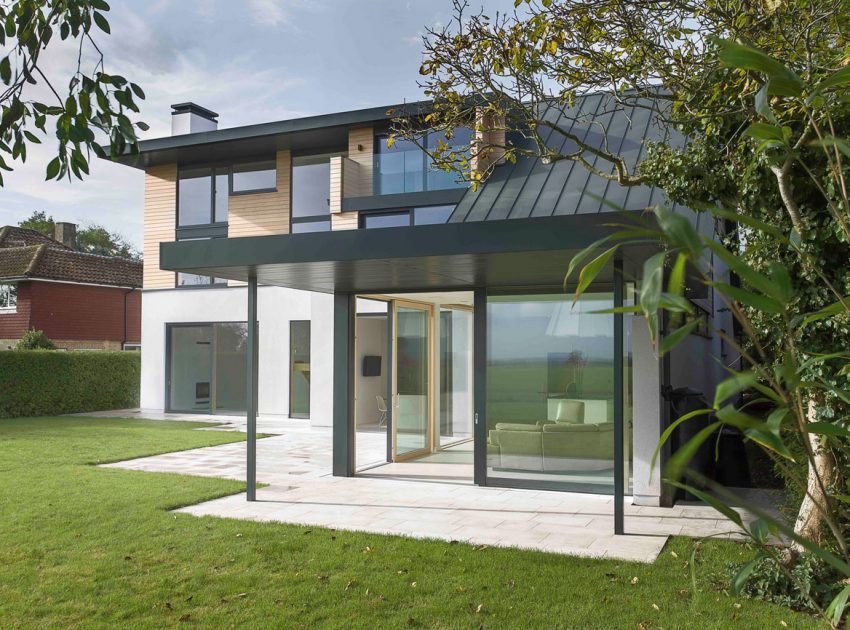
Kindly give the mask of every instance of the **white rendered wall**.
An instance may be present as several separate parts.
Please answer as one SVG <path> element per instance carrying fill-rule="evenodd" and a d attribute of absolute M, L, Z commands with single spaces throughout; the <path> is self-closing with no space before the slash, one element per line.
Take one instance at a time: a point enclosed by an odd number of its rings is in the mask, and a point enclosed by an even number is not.
<path fill-rule="evenodd" d="M 314 320 L 311 329 L 311 424 L 331 425 L 331 403 L 324 404 L 324 398 L 330 400 L 330 384 L 324 392 L 316 391 L 316 376 L 332 370 L 332 327 L 322 330 L 313 317 L 315 309 L 329 311 L 332 325 L 332 296 L 276 287 L 260 286 L 258 292 L 259 366 L 259 413 L 263 415 L 287 416 L 289 407 L 289 321 L 294 320 Z M 247 317 L 247 287 L 230 287 L 210 289 L 183 289 L 144 291 L 142 297 L 142 365 L 140 403 L 142 409 L 161 411 L 165 408 L 166 323 L 245 322 Z"/>
<path fill-rule="evenodd" d="M 655 468 L 651 467 L 652 458 L 660 438 L 661 411 L 662 409 L 660 371 L 659 361 L 654 352 L 645 320 L 641 317 L 633 317 L 631 334 L 632 352 L 633 406 L 633 501 L 635 505 L 654 506 L 660 505 L 661 495 L 661 479 L 660 470 L 657 461 Z"/>
<path fill-rule="evenodd" d="M 333 356 L 334 320 L 334 296 L 330 294 L 312 293 L 304 293 L 309 296 L 311 315 L 311 351 L 310 420 L 312 426 L 332 426 L 333 420 Z"/>

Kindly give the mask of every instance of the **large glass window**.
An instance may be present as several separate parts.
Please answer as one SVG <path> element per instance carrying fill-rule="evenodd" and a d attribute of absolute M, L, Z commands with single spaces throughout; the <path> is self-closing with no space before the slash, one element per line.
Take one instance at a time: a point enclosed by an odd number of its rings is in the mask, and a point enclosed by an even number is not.
<path fill-rule="evenodd" d="M 17 286 L 12 283 L 0 283 L 0 311 L 5 311 L 7 312 L 16 310 L 17 302 Z"/>
<path fill-rule="evenodd" d="M 487 298 L 487 473 L 489 477 L 530 482 L 556 483 L 566 489 L 585 492 L 613 493 L 614 473 L 614 398 L 624 393 L 614 391 L 614 317 L 594 312 L 613 307 L 613 296 L 609 293 L 586 293 L 574 306 L 570 295 L 558 294 L 493 295 Z M 626 439 L 626 460 L 631 449 Z"/>
<path fill-rule="evenodd" d="M 466 187 L 467 183 L 463 181 L 455 174 L 432 168 L 432 160 L 428 152 L 434 152 L 439 146 L 446 146 L 459 153 L 468 153 L 471 137 L 471 129 L 458 128 L 449 140 L 443 133 L 429 132 L 418 141 L 429 150 L 425 151 L 411 140 L 397 139 L 391 147 L 387 146 L 388 134 L 381 134 L 376 137 L 376 152 L 374 160 L 374 183 L 376 194 L 406 193 Z"/>
<path fill-rule="evenodd" d="M 298 233 L 324 231 L 330 230 L 330 155 L 297 157 L 293 159 L 292 176 L 292 206 L 291 210 L 292 224 L 292 233 Z"/>
<path fill-rule="evenodd" d="M 178 227 L 208 224 L 213 222 L 214 204 L 213 205 L 214 191 L 212 169 L 205 168 L 203 169 L 185 169 L 180 171 L 178 181 Z"/>
<path fill-rule="evenodd" d="M 360 228 L 403 227 L 413 225 L 429 225 L 446 223 L 455 209 L 455 205 L 441 205 L 437 206 L 430 206 L 410 208 L 389 211 L 361 213 L 360 217 Z"/>
<path fill-rule="evenodd" d="M 177 228 L 226 223 L 228 219 L 229 199 L 230 194 L 238 194 L 273 191 L 276 187 L 276 167 L 274 159 L 261 162 L 238 164 L 233 166 L 181 168 L 178 174 L 178 197 Z"/>
<path fill-rule="evenodd" d="M 227 280 L 208 276 L 188 273 L 178 272 L 176 275 L 176 287 L 208 286 L 212 285 L 227 286 Z M 210 240 L 203 238 L 183 238 L 177 240 L 180 241 Z"/>
<path fill-rule="evenodd" d="M 243 323 L 212 323 L 192 325 L 172 324 L 168 326 L 169 370 L 168 405 L 170 411 L 210 413 L 237 413 L 245 411 L 246 391 L 246 357 L 247 325 Z"/>
<path fill-rule="evenodd" d="M 232 192 L 236 193 L 266 191 L 272 191 L 276 189 L 276 165 L 274 161 L 263 162 L 235 165 L 232 170 L 233 174 Z"/>
<path fill-rule="evenodd" d="M 290 394 L 289 403 L 290 411 L 289 416 L 295 418 L 309 418 L 310 412 L 310 367 L 311 363 L 310 340 L 310 320 L 295 320 L 290 322 Z"/>

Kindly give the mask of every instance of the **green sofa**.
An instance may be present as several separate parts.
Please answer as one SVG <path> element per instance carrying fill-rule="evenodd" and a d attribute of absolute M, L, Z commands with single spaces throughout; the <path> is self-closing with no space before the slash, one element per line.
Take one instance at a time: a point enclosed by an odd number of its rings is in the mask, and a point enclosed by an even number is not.
<path fill-rule="evenodd" d="M 498 469 L 540 472 L 571 472 L 613 469 L 614 424 L 610 422 L 584 424 L 584 403 L 577 401 L 565 401 L 560 404 L 554 421 L 540 421 L 533 424 L 514 422 L 499 422 L 489 431 L 488 442 L 489 465 Z"/>

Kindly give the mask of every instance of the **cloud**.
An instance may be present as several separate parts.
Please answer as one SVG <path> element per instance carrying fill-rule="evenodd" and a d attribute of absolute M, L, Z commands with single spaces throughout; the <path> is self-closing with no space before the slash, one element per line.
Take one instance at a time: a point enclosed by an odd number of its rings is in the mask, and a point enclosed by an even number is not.
<path fill-rule="evenodd" d="M 293 2 L 285 3 L 284 0 L 247 0 L 249 10 L 253 18 L 257 23 L 275 27 L 290 22 L 291 14 L 283 4 L 293 5 Z"/>

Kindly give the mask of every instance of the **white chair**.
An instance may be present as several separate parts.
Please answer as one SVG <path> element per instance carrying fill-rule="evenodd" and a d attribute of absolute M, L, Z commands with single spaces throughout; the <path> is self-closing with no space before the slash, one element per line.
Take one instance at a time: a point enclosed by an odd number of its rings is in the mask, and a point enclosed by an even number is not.
<path fill-rule="evenodd" d="M 379 411 L 381 415 L 379 422 L 379 426 L 385 426 L 387 419 L 387 408 L 385 399 L 381 395 L 376 395 L 377 406 Z"/>

